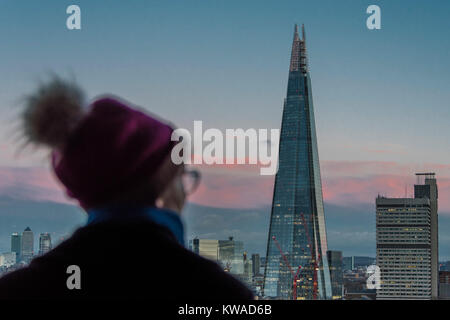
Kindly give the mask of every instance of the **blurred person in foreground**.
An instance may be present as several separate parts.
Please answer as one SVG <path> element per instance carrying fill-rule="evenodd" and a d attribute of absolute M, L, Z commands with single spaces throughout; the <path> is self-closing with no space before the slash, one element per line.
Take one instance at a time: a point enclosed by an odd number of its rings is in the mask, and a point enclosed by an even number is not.
<path fill-rule="evenodd" d="M 185 248 L 183 226 L 180 216 L 187 195 L 198 185 L 200 175 L 195 171 L 189 171 L 182 165 L 175 165 L 170 158 L 174 143 L 171 139 L 173 127 L 115 98 L 105 97 L 96 100 L 85 108 L 82 91 L 73 83 L 55 77 L 47 83 L 42 84 L 35 93 L 27 97 L 22 119 L 24 135 L 30 143 L 51 148 L 51 165 L 55 175 L 64 187 L 69 197 L 77 200 L 88 216 L 86 225 L 76 230 L 71 237 L 46 254 L 34 259 L 29 266 L 8 274 L 0 279 L 0 299 L 52 298 L 57 299 L 98 298 L 138 298 L 168 300 L 249 300 L 255 297 L 246 287 L 216 264 L 197 255 Z M 68 289 L 68 283 L 73 272 L 67 270 L 72 264 L 80 268 L 80 288 Z"/>

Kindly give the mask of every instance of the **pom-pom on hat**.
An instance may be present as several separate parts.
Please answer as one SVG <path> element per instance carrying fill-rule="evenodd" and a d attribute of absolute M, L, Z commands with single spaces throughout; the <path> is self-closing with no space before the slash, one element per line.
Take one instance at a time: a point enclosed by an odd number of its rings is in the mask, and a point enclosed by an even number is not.
<path fill-rule="evenodd" d="M 82 108 L 82 92 L 73 84 L 67 83 L 56 77 L 48 84 L 42 86 L 35 95 L 29 96 L 23 116 L 24 131 L 30 142 L 47 145 L 52 148 L 51 158 L 54 172 L 65 187 L 68 195 L 78 200 L 83 208 L 87 209 L 120 201 L 138 201 L 147 205 L 153 205 L 156 198 L 172 180 L 179 167 L 173 164 L 170 158 L 171 150 L 174 144 L 171 140 L 173 128 L 169 125 L 128 105 L 116 98 L 108 97 L 97 99 L 86 108 Z"/>

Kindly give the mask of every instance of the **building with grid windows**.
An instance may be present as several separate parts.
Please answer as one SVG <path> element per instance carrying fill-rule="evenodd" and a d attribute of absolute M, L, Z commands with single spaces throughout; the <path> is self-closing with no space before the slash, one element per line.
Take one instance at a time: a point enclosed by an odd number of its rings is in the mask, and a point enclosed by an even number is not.
<path fill-rule="evenodd" d="M 217 262 L 219 258 L 219 240 L 207 239 L 200 239 L 196 238 L 192 240 L 190 240 L 189 246 L 192 251 L 197 254 L 203 257 L 211 260 Z"/>
<path fill-rule="evenodd" d="M 49 233 L 41 233 L 39 239 L 39 255 L 42 255 L 48 252 L 52 249 L 51 237 Z"/>
<path fill-rule="evenodd" d="M 16 258 L 17 262 L 20 262 L 21 260 L 21 255 L 22 239 L 22 235 L 16 232 L 11 235 L 11 252 L 15 252 L 16 254 Z"/>
<path fill-rule="evenodd" d="M 238 241 L 234 240 L 234 238 L 230 236 L 228 240 L 219 240 L 219 262 L 225 270 L 233 274 L 244 274 L 244 245 L 242 241 Z"/>
<path fill-rule="evenodd" d="M 22 232 L 21 241 L 21 260 L 22 260 L 27 263 L 31 262 L 32 259 L 34 255 L 34 234 L 31 229 L 28 227 Z"/>
<path fill-rule="evenodd" d="M 438 297 L 437 288 L 438 284 L 437 255 L 437 188 L 434 174 L 427 174 L 424 184 L 415 185 L 415 198 L 387 198 L 379 196 L 376 200 L 376 222 L 377 264 L 380 269 L 381 282 L 380 287 L 377 291 L 377 299 L 434 299 Z M 419 181 L 422 174 L 418 174 Z"/>

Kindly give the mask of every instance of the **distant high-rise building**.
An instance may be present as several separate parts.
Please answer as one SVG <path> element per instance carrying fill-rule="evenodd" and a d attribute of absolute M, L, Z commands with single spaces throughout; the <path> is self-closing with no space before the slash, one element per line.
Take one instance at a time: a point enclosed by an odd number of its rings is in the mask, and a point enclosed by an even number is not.
<path fill-rule="evenodd" d="M 217 262 L 218 260 L 219 242 L 218 240 L 208 239 L 200 239 L 196 238 L 192 240 L 190 240 L 190 246 L 192 251 L 198 254 L 203 257 L 211 260 Z"/>
<path fill-rule="evenodd" d="M 260 270 L 262 269 L 263 274 L 264 273 L 266 261 L 266 257 L 261 257 L 260 260 L 260 265 L 261 263 Z"/>
<path fill-rule="evenodd" d="M 22 236 L 16 232 L 17 233 L 12 233 L 11 238 L 11 252 L 15 252 L 16 254 L 16 258 L 17 262 L 20 262 L 21 260 L 21 254 L 22 240 Z"/>
<path fill-rule="evenodd" d="M 28 263 L 32 260 L 34 253 L 34 235 L 30 228 L 28 227 L 23 231 L 22 236 L 21 255 L 21 259 L 26 262 Z"/>
<path fill-rule="evenodd" d="M 343 257 L 343 270 L 346 271 L 350 271 L 355 269 L 354 262 L 354 256 L 349 256 L 351 257 Z"/>
<path fill-rule="evenodd" d="M 317 140 L 316 134 L 310 77 L 308 69 L 304 26 L 302 29 L 302 39 L 300 38 L 297 25 L 295 27 L 290 64 L 286 98 L 284 104 L 280 136 L 278 170 L 275 179 L 273 198 L 267 247 L 267 258 L 264 277 L 264 295 L 269 299 L 331 299 L 331 289 L 330 274 L 326 257 L 327 244 Z M 296 272 L 301 267 L 299 274 L 295 277 Z"/>
<path fill-rule="evenodd" d="M 257 296 L 261 296 L 262 294 L 262 290 L 264 282 L 264 276 L 261 274 L 258 275 L 253 277 L 253 283 L 252 288 L 254 292 Z"/>
<path fill-rule="evenodd" d="M 375 264 L 376 258 L 372 257 L 364 256 L 353 256 L 349 257 L 343 257 L 343 270 L 345 271 L 349 271 L 357 269 L 365 269 L 369 266 Z"/>
<path fill-rule="evenodd" d="M 376 200 L 376 214 L 377 264 L 380 268 L 381 274 L 381 288 L 377 290 L 377 299 L 434 299 L 438 297 L 438 272 L 437 247 L 437 235 L 437 211 L 437 188 L 434 174 L 417 174 L 419 180 L 425 175 L 425 185 L 415 184 L 415 198 L 387 198 L 379 196 Z"/>
<path fill-rule="evenodd" d="M 244 275 L 244 256 L 243 241 L 234 241 L 233 237 L 229 237 L 229 240 L 200 239 L 196 238 L 189 241 L 189 248 L 194 252 L 208 259 L 218 262 L 225 270 L 235 274 Z M 251 259 L 249 264 L 247 265 L 251 265 Z"/>
<path fill-rule="evenodd" d="M 51 237 L 49 233 L 41 233 L 39 239 L 39 255 L 45 254 L 46 253 L 52 249 Z"/>
<path fill-rule="evenodd" d="M 252 258 L 251 256 L 252 262 L 252 272 L 253 276 L 256 276 L 260 274 L 260 255 L 258 254 L 252 254 Z"/>
<path fill-rule="evenodd" d="M 332 290 L 332 299 L 342 299 L 343 295 L 343 260 L 341 251 L 336 251 L 328 250 L 327 253 L 328 262 L 330 271 L 330 275 Z"/>
<path fill-rule="evenodd" d="M 417 179 L 417 183 L 414 187 L 414 198 L 426 198 L 430 200 L 431 218 L 431 262 L 432 284 L 431 289 L 433 298 L 437 298 L 438 296 L 439 277 L 438 273 L 439 265 L 438 258 L 439 260 L 438 247 L 438 189 L 434 173 L 416 173 Z"/>
<path fill-rule="evenodd" d="M 253 264 L 252 260 L 248 258 L 247 254 L 248 253 L 244 252 L 243 257 L 244 268 L 243 277 L 244 279 L 246 284 L 250 287 L 252 287 L 253 271 L 253 267 L 252 269 Z"/>
<path fill-rule="evenodd" d="M 219 240 L 219 260 L 222 266 L 226 269 L 233 274 L 244 274 L 244 255 L 243 242 L 234 240 L 232 236 L 227 240 Z"/>

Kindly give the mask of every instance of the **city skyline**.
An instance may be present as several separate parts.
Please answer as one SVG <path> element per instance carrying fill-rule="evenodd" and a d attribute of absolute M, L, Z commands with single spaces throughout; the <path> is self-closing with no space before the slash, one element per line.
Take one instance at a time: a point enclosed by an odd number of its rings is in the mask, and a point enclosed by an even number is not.
<path fill-rule="evenodd" d="M 78 33 L 71 33 L 64 29 L 66 1 L 50 1 L 30 4 L 24 1 L 3 1 L 0 5 L 0 33 L 5 40 L 0 58 L 6 62 L 0 82 L 0 177 L 0 194 L 22 200 L 51 201 L 74 204 L 66 198 L 46 166 L 45 152 L 32 155 L 26 152 L 19 158 L 14 157 L 17 145 L 10 139 L 8 122 L 17 112 L 16 99 L 33 88 L 37 79 L 43 77 L 48 70 L 66 75 L 72 72 L 91 98 L 104 92 L 113 92 L 187 129 L 199 115 L 208 127 L 279 128 L 281 121 L 281 104 L 287 82 L 285 66 L 289 61 L 292 24 L 303 20 L 308 27 L 315 102 L 325 206 L 338 206 L 341 214 L 346 209 L 374 215 L 374 200 L 378 193 L 391 197 L 404 197 L 406 187 L 414 184 L 413 172 L 436 171 L 440 193 L 440 217 L 450 217 L 450 185 L 450 151 L 444 147 L 450 137 L 448 127 L 448 89 L 450 63 L 446 56 L 450 43 L 444 33 L 450 25 L 444 11 L 450 6 L 447 1 L 436 1 L 432 4 L 379 1 L 382 12 L 382 30 L 370 31 L 365 27 L 366 3 L 352 3 L 288 1 L 283 6 L 229 1 L 217 8 L 212 4 L 185 5 L 181 1 L 170 5 L 136 1 L 136 7 L 127 7 L 113 0 L 106 11 L 101 1 L 79 1 L 83 16 L 83 29 Z M 257 168 L 233 166 L 202 166 L 203 183 L 191 199 L 192 203 L 212 207 L 256 210 L 259 215 L 270 215 L 274 177 L 260 177 Z M 328 230 L 329 238 L 363 243 L 374 239 L 374 229 L 364 231 L 359 224 L 349 229 L 334 227 Z M 91 48 L 101 48 L 104 52 L 101 60 Z M 340 244 L 333 240 L 330 247 L 340 251 Z M 440 251 L 448 258 L 450 249 Z M 406 189 L 407 195 L 413 195 L 411 187 Z M 14 27 L 14 38 L 8 33 Z M 441 241 L 450 242 L 448 236 Z"/>
<path fill-rule="evenodd" d="M 227 308 L 240 308 L 239 313 L 277 315 L 270 300 L 450 300 L 450 116 L 449 1 L 378 0 L 374 2 L 322 0 L 286 0 L 282 2 L 197 0 L 134 0 L 126 3 L 119 0 L 51 0 L 35 2 L 24 0 L 1 0 L 0 5 L 1 70 L 0 85 L 0 275 L 4 297 L 62 298 L 107 297 L 166 299 L 256 299 L 264 303 L 222 304 L 222 315 L 230 314 Z M 179 316 L 221 313 L 219 309 L 187 302 L 177 310 Z M 174 290 L 178 263 L 187 271 L 187 290 Z M 138 262 L 118 259 L 124 251 Z"/>

